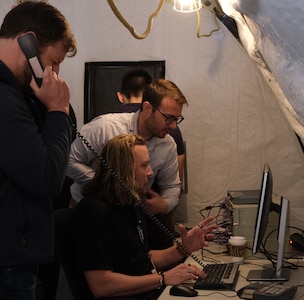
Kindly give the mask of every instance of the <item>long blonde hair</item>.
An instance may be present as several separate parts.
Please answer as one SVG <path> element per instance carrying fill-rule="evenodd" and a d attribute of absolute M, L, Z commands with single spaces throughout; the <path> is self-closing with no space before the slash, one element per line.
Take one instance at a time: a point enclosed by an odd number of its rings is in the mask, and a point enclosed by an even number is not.
<path fill-rule="evenodd" d="M 82 192 L 84 196 L 96 194 L 105 198 L 109 203 L 121 206 L 126 206 L 131 204 L 133 199 L 128 191 L 128 189 L 135 198 L 139 199 L 141 193 L 137 182 L 135 178 L 135 160 L 134 147 L 137 145 L 145 145 L 144 140 L 139 135 L 123 134 L 110 139 L 104 146 L 101 153 L 101 157 L 106 161 L 107 166 L 106 167 L 102 161 L 99 161 L 94 178 L 84 186 Z"/>

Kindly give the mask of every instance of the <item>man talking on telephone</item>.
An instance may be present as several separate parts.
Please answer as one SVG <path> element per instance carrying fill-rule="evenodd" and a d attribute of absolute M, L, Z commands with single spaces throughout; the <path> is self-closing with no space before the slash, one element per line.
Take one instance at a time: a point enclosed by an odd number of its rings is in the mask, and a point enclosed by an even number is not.
<path fill-rule="evenodd" d="M 53 213 L 51 197 L 59 194 L 64 180 L 68 161 L 71 138 L 72 126 L 69 116 L 69 89 L 66 83 L 58 77 L 59 66 L 66 56 L 74 56 L 77 51 L 75 39 L 65 18 L 55 7 L 43 2 L 26 1 L 12 9 L 5 17 L 0 29 L 0 138 L 2 142 L 0 150 L 0 299 L 19 299 L 26 300 L 35 299 L 35 278 L 38 264 L 50 263 L 53 258 Z M 27 52 L 36 52 L 35 62 L 40 62 L 45 69 L 42 73 L 42 84 L 40 88 L 33 78 L 32 70 L 26 56 Z M 26 49 L 21 49 L 19 40 L 28 37 L 35 37 L 26 44 Z"/>

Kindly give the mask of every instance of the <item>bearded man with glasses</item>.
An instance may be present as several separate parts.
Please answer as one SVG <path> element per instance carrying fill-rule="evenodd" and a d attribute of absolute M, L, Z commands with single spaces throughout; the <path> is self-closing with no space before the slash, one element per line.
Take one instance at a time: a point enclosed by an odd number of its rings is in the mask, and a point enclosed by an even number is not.
<path fill-rule="evenodd" d="M 154 174 L 149 179 L 149 187 L 147 197 L 147 205 L 153 214 L 157 216 L 170 231 L 174 233 L 174 224 L 172 212 L 177 205 L 179 200 L 181 189 L 181 184 L 178 169 L 176 145 L 172 137 L 168 135 L 169 131 L 176 128 L 177 124 L 183 120 L 182 113 L 183 104 L 187 104 L 186 98 L 177 86 L 171 81 L 164 79 L 158 79 L 146 86 L 143 95 L 142 106 L 140 110 L 134 113 L 119 113 L 100 115 L 82 127 L 81 133 L 97 153 L 100 153 L 103 146 L 108 140 L 120 134 L 138 134 L 143 138 L 147 145 L 150 158 L 150 164 Z M 71 192 L 73 199 L 73 203 L 78 203 L 82 198 L 81 189 L 83 184 L 93 177 L 95 173 L 94 167 L 96 164 L 96 155 L 77 137 L 71 147 L 70 160 L 67 175 L 75 181 L 71 187 Z M 148 220 L 150 244 L 153 249 L 163 249 L 172 245 L 172 240 L 163 233 L 158 226 Z M 157 186 L 157 191 L 151 187 Z"/>

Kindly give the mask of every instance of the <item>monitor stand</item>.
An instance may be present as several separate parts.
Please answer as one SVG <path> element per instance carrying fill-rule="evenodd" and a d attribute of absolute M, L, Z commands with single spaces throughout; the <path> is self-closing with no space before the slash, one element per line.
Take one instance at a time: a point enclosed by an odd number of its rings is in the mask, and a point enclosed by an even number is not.
<path fill-rule="evenodd" d="M 278 253 L 276 265 L 275 269 L 254 270 L 250 270 L 247 276 L 247 281 L 288 281 L 290 277 L 290 271 L 286 269 L 283 269 L 284 252 L 285 234 L 287 226 L 288 210 L 289 205 L 289 201 L 282 197 L 280 205 L 273 204 L 273 210 L 278 213 L 280 217 L 278 233 Z"/>
<path fill-rule="evenodd" d="M 288 281 L 290 278 L 290 270 L 283 269 L 278 275 L 274 269 L 272 270 L 250 270 L 247 276 L 247 280 L 250 281 Z"/>

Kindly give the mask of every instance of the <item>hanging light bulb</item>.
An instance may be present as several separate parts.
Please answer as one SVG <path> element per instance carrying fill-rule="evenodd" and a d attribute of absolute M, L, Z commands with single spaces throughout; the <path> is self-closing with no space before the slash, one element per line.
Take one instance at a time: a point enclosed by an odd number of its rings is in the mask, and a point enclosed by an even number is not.
<path fill-rule="evenodd" d="M 202 1 L 200 0 L 174 0 L 174 4 L 173 9 L 179 12 L 193 12 L 198 10 L 202 8 Z"/>

